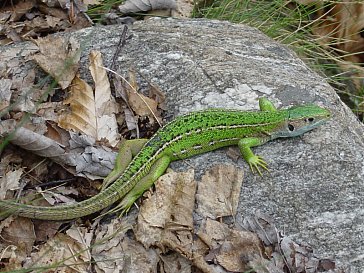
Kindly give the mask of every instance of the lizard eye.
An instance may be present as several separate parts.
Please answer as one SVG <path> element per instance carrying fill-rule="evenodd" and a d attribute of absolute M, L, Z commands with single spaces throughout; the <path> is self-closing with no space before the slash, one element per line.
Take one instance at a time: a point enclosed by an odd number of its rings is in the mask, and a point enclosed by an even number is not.
<path fill-rule="evenodd" d="M 289 131 L 294 131 L 295 129 L 295 128 L 292 124 L 288 124 L 288 127 Z"/>

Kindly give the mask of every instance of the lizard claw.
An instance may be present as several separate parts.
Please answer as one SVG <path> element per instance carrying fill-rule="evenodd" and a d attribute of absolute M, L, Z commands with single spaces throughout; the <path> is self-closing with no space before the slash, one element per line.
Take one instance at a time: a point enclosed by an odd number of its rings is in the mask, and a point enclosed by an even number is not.
<path fill-rule="evenodd" d="M 269 171 L 267 164 L 264 160 L 264 159 L 259 156 L 258 156 L 254 155 L 256 156 L 251 157 L 248 163 L 253 174 L 255 171 L 256 170 L 261 177 L 262 175 L 262 173 L 260 168 L 265 169 L 263 170 Z"/>

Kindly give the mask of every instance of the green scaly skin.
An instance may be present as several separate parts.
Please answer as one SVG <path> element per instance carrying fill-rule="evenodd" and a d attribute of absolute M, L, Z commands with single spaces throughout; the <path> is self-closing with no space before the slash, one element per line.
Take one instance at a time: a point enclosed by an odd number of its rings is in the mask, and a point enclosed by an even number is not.
<path fill-rule="evenodd" d="M 314 105 L 305 105 L 297 106 L 286 109 L 277 110 L 269 100 L 263 98 L 259 101 L 260 111 L 246 111 L 215 109 L 194 112 L 178 117 L 163 127 L 149 140 L 136 140 L 128 142 L 121 146 L 114 171 L 105 179 L 104 188 L 100 193 L 91 198 L 75 204 L 46 207 L 27 205 L 5 200 L 0 202 L 0 211 L 25 217 L 48 220 L 68 220 L 88 215 L 101 210 L 122 199 L 116 210 L 127 211 L 137 198 L 155 182 L 165 171 L 171 162 L 211 151 L 225 146 L 238 145 L 242 155 L 253 171 L 256 170 L 261 176 L 261 169 L 267 169 L 267 165 L 263 159 L 252 152 L 251 147 L 262 145 L 268 141 L 281 137 L 292 137 L 300 135 L 317 127 L 330 118 L 330 112 L 324 108 Z"/>

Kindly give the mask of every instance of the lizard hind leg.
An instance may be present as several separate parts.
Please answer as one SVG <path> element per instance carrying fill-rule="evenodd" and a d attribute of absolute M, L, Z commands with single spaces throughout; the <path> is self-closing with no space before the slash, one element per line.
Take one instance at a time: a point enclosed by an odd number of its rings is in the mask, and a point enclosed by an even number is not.
<path fill-rule="evenodd" d="M 104 190 L 118 178 L 119 178 L 124 171 L 136 155 L 143 147 L 148 140 L 149 139 L 134 139 L 132 140 L 127 140 L 122 143 L 119 149 L 118 155 L 117 156 L 115 162 L 114 168 L 107 177 L 103 180 L 102 190 Z"/>
<path fill-rule="evenodd" d="M 151 187 L 160 176 L 164 174 L 169 165 L 171 161 L 170 156 L 162 156 L 152 165 L 150 170 L 147 175 L 140 179 L 134 187 L 127 193 L 119 204 L 113 209 L 108 211 L 107 213 L 115 213 L 120 211 L 120 215 L 122 215 L 129 211 L 129 210 L 137 199 L 147 190 Z"/>

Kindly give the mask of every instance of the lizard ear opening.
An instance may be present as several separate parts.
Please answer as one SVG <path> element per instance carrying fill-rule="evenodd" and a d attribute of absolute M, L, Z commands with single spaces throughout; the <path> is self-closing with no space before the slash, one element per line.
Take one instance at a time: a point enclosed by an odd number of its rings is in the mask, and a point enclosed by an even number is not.
<path fill-rule="evenodd" d="M 315 121 L 316 120 L 312 117 L 305 119 L 305 122 L 307 122 L 311 123 Z"/>
<path fill-rule="evenodd" d="M 291 132 L 295 130 L 295 128 L 292 124 L 288 124 L 288 128 L 290 132 L 291 130 Z"/>

